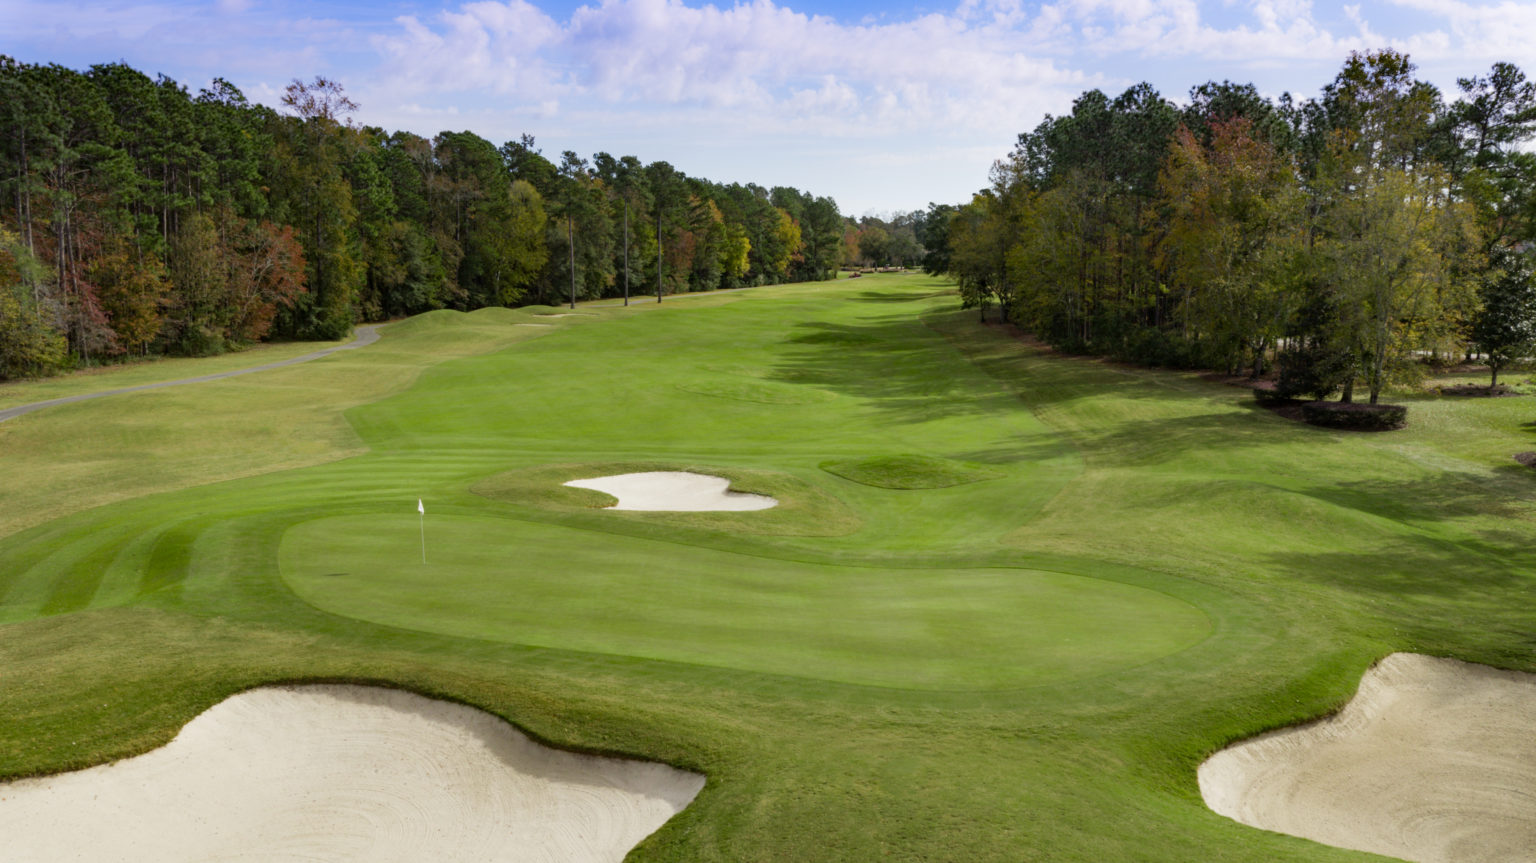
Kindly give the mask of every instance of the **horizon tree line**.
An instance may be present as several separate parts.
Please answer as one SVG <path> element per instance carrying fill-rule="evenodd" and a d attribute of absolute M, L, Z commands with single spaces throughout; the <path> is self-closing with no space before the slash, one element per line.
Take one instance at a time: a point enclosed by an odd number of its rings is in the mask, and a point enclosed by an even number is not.
<path fill-rule="evenodd" d="M 279 111 L 252 102 L 222 77 L 195 94 L 166 76 L 150 77 L 122 63 L 100 64 L 82 72 L 55 64 L 35 65 L 0 56 L 0 380 L 48 374 L 65 368 L 151 354 L 208 355 L 267 338 L 332 340 L 345 337 L 356 323 L 446 308 L 462 310 L 653 292 L 663 294 L 832 278 L 843 256 L 845 221 L 834 200 L 789 187 L 723 184 L 688 176 L 667 163 L 595 153 L 589 161 L 568 150 L 551 162 L 528 135 L 498 146 L 472 132 L 443 132 L 431 138 L 354 124 L 355 104 L 333 80 L 293 81 Z"/>

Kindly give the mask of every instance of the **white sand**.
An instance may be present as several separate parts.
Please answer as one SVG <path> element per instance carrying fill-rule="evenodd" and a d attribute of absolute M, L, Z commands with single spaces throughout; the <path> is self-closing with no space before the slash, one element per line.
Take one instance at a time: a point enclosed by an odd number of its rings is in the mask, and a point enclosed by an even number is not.
<path fill-rule="evenodd" d="M 1202 764 L 1197 775 L 1202 795 L 1210 809 L 1246 824 L 1338 846 L 1427 863 L 1462 861 L 1536 861 L 1536 675 L 1505 671 L 1444 659 L 1400 653 L 1386 657 L 1366 674 L 1354 699 L 1336 716 L 1301 727 L 1272 732 L 1224 749 Z"/>
<path fill-rule="evenodd" d="M 401 861 L 616 861 L 690 802 L 704 785 L 703 777 L 664 765 L 571 754 L 535 744 L 504 721 L 483 711 L 394 690 L 359 686 L 308 685 L 262 688 L 235 695 L 192 720 L 169 745 L 134 758 L 69 774 L 0 784 L 0 857 L 11 863 L 57 863 L 61 861 Z"/>
<path fill-rule="evenodd" d="M 774 497 L 728 491 L 729 481 L 723 478 L 681 471 L 633 473 L 570 481 L 564 485 L 600 491 L 618 498 L 618 503 L 610 508 L 622 510 L 651 511 L 746 511 L 767 509 L 776 506 L 778 502 Z"/>

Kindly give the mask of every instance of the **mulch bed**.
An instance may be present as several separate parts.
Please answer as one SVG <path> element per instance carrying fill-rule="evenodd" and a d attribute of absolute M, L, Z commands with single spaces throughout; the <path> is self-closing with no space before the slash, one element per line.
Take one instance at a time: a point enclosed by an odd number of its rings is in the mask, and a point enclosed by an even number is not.
<path fill-rule="evenodd" d="M 1288 420 L 1299 422 L 1305 422 L 1302 406 L 1302 401 L 1289 402 L 1260 403 L 1260 406 L 1274 414 Z"/>
<path fill-rule="evenodd" d="M 1469 397 L 1516 397 L 1522 394 L 1510 390 L 1506 385 L 1501 384 L 1494 387 L 1471 384 L 1462 384 L 1453 386 L 1439 387 L 1439 393 L 1444 396 Z"/>
<path fill-rule="evenodd" d="M 1514 455 L 1514 460 L 1524 466 L 1536 468 L 1536 452 L 1522 452 Z"/>

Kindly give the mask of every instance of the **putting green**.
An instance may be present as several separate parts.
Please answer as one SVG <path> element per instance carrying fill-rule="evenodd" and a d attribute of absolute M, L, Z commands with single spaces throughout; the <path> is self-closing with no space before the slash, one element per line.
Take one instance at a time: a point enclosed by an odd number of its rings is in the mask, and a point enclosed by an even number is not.
<path fill-rule="evenodd" d="M 336 614 L 434 633 L 871 685 L 926 689 L 999 689 L 1070 680 L 1141 664 L 1196 643 L 1210 632 L 1209 621 L 1195 606 L 1146 588 L 1062 573 L 1007 568 L 913 569 L 808 564 L 496 518 L 441 515 L 430 520 L 427 564 L 421 563 L 417 519 L 397 513 L 322 518 L 291 527 L 280 545 L 281 570 L 286 581 L 305 601 Z"/>

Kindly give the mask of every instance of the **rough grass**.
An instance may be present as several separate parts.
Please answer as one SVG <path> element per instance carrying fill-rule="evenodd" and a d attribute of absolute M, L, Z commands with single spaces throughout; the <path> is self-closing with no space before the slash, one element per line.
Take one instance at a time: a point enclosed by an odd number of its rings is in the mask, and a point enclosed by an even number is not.
<path fill-rule="evenodd" d="M 135 358 L 121 363 L 85 368 L 65 375 L 36 379 L 0 382 L 0 410 L 24 404 L 82 394 L 236 370 L 289 359 L 340 345 L 346 342 L 287 342 L 255 345 L 213 357 L 199 358 L 164 357 Z"/>
<path fill-rule="evenodd" d="M 36 412 L 0 426 L 0 775 L 22 775 L 96 763 L 165 742 L 189 718 L 233 691 L 277 680 L 376 681 L 476 704 L 559 746 L 665 760 L 709 775 L 699 799 L 634 852 L 634 860 L 930 860 L 1365 861 L 1370 857 L 1244 827 L 1205 810 L 1195 789 L 1195 765 L 1225 742 L 1337 708 L 1375 657 L 1405 649 L 1535 670 L 1533 474 L 1509 456 L 1536 448 L 1525 400 L 1391 396 L 1412 405 L 1413 424 L 1389 436 L 1344 435 L 1271 417 L 1240 390 L 1177 374 L 1050 356 L 982 326 L 932 279 L 870 276 L 851 282 L 785 286 L 594 312 L 532 329 L 510 315 L 443 315 L 387 330 L 376 346 L 277 372 Z M 712 467 L 754 490 L 750 471 L 836 503 L 774 533 L 603 512 L 541 485 L 575 466 L 640 464 Z M 985 481 L 897 492 L 840 478 L 819 466 L 905 452 L 1000 473 Z M 771 403 L 693 392 L 729 378 L 832 394 L 816 403 Z M 414 502 L 427 500 L 430 567 L 420 569 Z"/>

